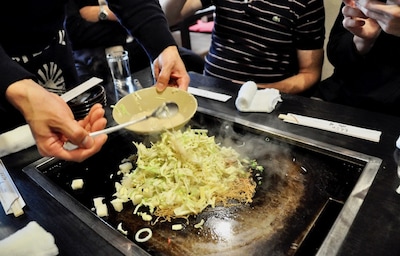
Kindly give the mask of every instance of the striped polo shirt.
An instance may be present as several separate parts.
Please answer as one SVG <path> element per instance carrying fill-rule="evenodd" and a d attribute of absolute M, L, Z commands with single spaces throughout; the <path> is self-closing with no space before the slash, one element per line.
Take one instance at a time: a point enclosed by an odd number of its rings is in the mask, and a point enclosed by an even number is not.
<path fill-rule="evenodd" d="M 206 57 L 205 74 L 228 80 L 247 81 L 251 80 L 257 83 L 269 83 L 279 81 L 292 76 L 298 73 L 298 66 L 296 50 L 310 50 L 323 48 L 325 33 L 324 21 L 325 16 L 323 0 L 202 0 L 203 7 L 214 5 L 216 9 L 215 14 L 215 23 L 212 34 L 212 42 L 209 53 Z"/>

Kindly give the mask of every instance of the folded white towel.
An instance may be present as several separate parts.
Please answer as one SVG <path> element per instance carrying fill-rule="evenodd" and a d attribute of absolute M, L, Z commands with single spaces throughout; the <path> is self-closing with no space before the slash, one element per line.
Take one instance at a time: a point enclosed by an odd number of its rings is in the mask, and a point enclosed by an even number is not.
<path fill-rule="evenodd" d="M 55 240 L 52 234 L 48 232 L 35 221 L 30 221 L 28 225 L 6 238 L 0 241 L 0 255 L 27 256 L 25 255 L 34 256 L 51 256 L 60 254 L 58 248 L 55 243 Z"/>
<path fill-rule="evenodd" d="M 248 81 L 242 85 L 239 91 L 238 96 L 235 102 L 237 109 L 242 112 L 264 112 L 271 113 L 275 108 L 278 102 L 282 102 L 281 96 L 279 90 L 271 88 L 263 89 L 258 89 L 256 84 L 252 81 Z"/>
<path fill-rule="evenodd" d="M 35 141 L 31 132 L 29 125 L 26 124 L 16 128 L 10 131 L 0 134 L 0 157 L 25 149 L 34 145 L 35 145 Z"/>

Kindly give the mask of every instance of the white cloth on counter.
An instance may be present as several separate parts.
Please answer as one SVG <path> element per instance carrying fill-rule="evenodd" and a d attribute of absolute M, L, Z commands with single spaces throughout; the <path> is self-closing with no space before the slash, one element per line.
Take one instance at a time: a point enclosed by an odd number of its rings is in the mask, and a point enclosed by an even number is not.
<path fill-rule="evenodd" d="M 248 81 L 242 85 L 239 91 L 238 96 L 235 102 L 237 109 L 242 112 L 264 112 L 271 113 L 275 108 L 278 102 L 282 102 L 282 99 L 279 90 L 271 88 L 262 89 L 258 89 L 256 83 L 252 81 Z"/>
<path fill-rule="evenodd" d="M 28 124 L 27 124 L 16 128 L 10 131 L 0 134 L 0 157 L 6 156 L 6 155 L 17 152 L 35 145 L 35 141 L 31 132 L 30 128 Z"/>
<path fill-rule="evenodd" d="M 0 241 L 0 255 L 27 256 L 25 255 L 34 256 L 51 256 L 59 254 L 59 250 L 55 243 L 55 240 L 52 234 L 48 232 L 35 221 L 31 221 L 23 228 L 14 233 L 8 237 Z"/>

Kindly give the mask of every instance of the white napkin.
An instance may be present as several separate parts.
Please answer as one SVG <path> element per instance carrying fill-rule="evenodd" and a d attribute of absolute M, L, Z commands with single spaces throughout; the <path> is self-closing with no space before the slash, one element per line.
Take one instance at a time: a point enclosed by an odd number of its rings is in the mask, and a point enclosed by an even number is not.
<path fill-rule="evenodd" d="M 48 232 L 35 221 L 30 221 L 28 225 L 6 238 L 0 241 L 0 255 L 27 256 L 25 255 L 34 256 L 51 256 L 60 254 L 58 248 L 55 243 L 55 240 L 52 234 Z"/>
<path fill-rule="evenodd" d="M 36 144 L 28 124 L 16 128 L 13 130 L 0 134 L 0 157 L 25 149 L 34 145 Z"/>
<path fill-rule="evenodd" d="M 242 85 L 239 91 L 238 96 L 235 102 L 237 109 L 242 112 L 264 112 L 271 113 L 275 108 L 278 102 L 282 102 L 281 96 L 279 90 L 271 88 L 263 89 L 258 89 L 256 84 L 252 81 L 248 81 Z"/>

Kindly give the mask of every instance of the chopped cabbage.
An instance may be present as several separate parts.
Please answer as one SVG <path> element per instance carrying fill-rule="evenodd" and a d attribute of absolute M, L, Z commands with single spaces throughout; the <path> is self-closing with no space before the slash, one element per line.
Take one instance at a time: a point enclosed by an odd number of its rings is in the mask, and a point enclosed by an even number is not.
<path fill-rule="evenodd" d="M 132 170 L 123 169 L 123 177 L 120 183 L 115 183 L 116 191 L 115 196 L 125 202 L 131 200 L 136 207 L 135 212 L 138 213 L 138 207 L 147 206 L 151 214 L 163 218 L 169 221 L 173 218 L 181 217 L 186 218 L 200 213 L 207 207 L 214 207 L 218 204 L 227 205 L 237 203 L 248 203 L 252 201 L 256 185 L 249 171 L 240 161 L 240 156 L 234 149 L 218 145 L 213 137 L 208 135 L 205 129 L 189 129 L 183 131 L 164 132 L 158 142 L 154 143 L 148 148 L 142 143 L 133 142 L 137 148 L 137 155 L 136 168 Z"/>

